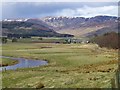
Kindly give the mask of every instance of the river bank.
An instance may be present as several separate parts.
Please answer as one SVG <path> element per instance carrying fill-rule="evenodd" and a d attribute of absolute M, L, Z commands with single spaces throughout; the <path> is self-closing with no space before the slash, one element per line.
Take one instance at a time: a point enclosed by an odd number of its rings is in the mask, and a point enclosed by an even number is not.
<path fill-rule="evenodd" d="M 14 70 L 20 68 L 24 68 L 35 67 L 43 65 L 47 65 L 47 61 L 39 60 L 34 60 L 30 59 L 30 60 L 23 58 L 16 58 L 4 56 L 1 56 L 2 58 L 1 57 L 2 61 L 5 60 L 7 60 L 6 63 L 2 64 L 2 67 L 0 67 L 0 70 L 4 70 L 2 69 L 9 70 Z M 10 60 L 12 61 L 9 61 Z M 5 62 L 6 61 L 4 61 L 4 62 Z M 10 62 L 10 63 L 9 64 L 9 62 Z M 4 65 L 4 66 L 3 67 L 3 65 Z"/>
<path fill-rule="evenodd" d="M 2 67 L 14 65 L 19 63 L 19 61 L 17 60 L 13 60 L 9 58 L 0 58 L 0 67 Z"/>
<path fill-rule="evenodd" d="M 38 66 L 39 67 L 22 68 L 15 70 L 7 70 L 6 72 L 2 72 L 2 82 L 3 88 L 7 87 L 8 88 L 16 88 L 14 87 L 21 88 L 36 88 L 38 84 L 43 84 L 45 88 L 111 88 L 111 80 L 114 76 L 115 75 L 115 71 L 117 68 L 118 62 L 117 64 L 118 52 L 116 52 L 118 51 L 101 48 L 97 46 L 94 44 L 67 44 L 39 43 L 9 43 L 3 45 L 3 54 L 4 56 L 15 57 L 21 57 L 25 59 L 42 60 L 48 60 L 49 64 L 48 65 Z M 42 47 L 53 47 L 51 48 L 40 48 Z"/>

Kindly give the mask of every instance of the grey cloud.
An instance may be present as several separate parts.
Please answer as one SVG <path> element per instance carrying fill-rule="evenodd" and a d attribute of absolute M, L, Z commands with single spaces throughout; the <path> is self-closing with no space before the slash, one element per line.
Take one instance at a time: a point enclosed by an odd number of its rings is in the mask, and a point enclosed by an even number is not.
<path fill-rule="evenodd" d="M 45 16 L 55 16 L 57 12 L 59 12 L 65 9 L 70 9 L 74 10 L 78 8 L 83 8 L 85 6 L 92 7 L 96 8 L 95 7 L 113 6 L 117 6 L 117 3 L 115 2 L 50 2 L 52 3 L 45 2 L 47 3 L 40 2 L 42 3 L 34 2 L 36 3 L 32 2 L 33 3 L 29 2 L 30 3 L 26 2 L 27 3 L 23 2 L 19 2 L 15 3 L 3 3 L 2 10 L 2 14 L 3 18 L 28 18 L 26 17 L 35 18 L 33 17 L 37 18 Z"/>

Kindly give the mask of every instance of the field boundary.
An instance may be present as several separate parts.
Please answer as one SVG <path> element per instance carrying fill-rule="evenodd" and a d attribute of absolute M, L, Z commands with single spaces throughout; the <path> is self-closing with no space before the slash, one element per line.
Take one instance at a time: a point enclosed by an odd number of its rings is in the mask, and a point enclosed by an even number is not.
<path fill-rule="evenodd" d="M 111 79 L 111 81 L 112 89 L 116 88 L 120 89 L 120 73 L 119 68 L 116 72 L 116 73 L 113 79 Z"/>

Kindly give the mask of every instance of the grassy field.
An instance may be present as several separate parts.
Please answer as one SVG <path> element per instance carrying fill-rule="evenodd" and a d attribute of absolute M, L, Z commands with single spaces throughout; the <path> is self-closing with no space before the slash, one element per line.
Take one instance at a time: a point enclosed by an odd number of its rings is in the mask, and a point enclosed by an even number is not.
<path fill-rule="evenodd" d="M 30 87 L 40 88 L 43 86 L 46 88 L 110 88 L 111 86 L 111 80 L 113 77 L 117 68 L 117 51 L 113 50 L 108 50 L 104 48 L 99 48 L 97 45 L 93 44 L 65 44 L 45 43 L 9 43 L 3 45 L 3 56 L 19 57 L 23 57 L 29 59 L 43 59 L 48 60 L 49 65 L 31 68 L 27 68 L 14 70 L 10 70 L 2 73 L 3 88 L 7 87 L 12 88 L 20 88 L 18 87 L 25 88 L 32 88 Z"/>
<path fill-rule="evenodd" d="M 13 65 L 18 63 L 18 61 L 16 60 L 12 60 L 8 58 L 0 58 L 0 66 L 8 66 Z"/>
<path fill-rule="evenodd" d="M 32 37 L 30 38 L 26 38 L 18 39 L 17 41 L 21 43 L 53 43 L 58 42 L 62 43 L 66 41 L 65 40 L 64 38 L 59 38 L 55 37 L 57 38 L 53 37 L 55 38 L 49 37 Z M 10 38 L 9 41 L 10 42 L 11 42 Z"/>

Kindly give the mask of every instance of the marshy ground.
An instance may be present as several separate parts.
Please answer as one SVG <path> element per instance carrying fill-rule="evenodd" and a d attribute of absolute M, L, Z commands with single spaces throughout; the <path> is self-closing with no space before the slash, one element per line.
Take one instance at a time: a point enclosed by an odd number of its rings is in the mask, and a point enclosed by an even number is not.
<path fill-rule="evenodd" d="M 99 47 L 95 44 L 65 44 L 45 43 L 7 43 L 2 46 L 3 52 L 3 56 L 18 57 L 22 57 L 30 59 L 47 60 L 49 64 L 44 66 L 37 67 L 31 68 L 27 68 L 14 70 L 10 70 L 3 72 L 2 73 L 2 77 L 3 89 L 4 87 L 13 88 L 29 88 L 33 87 L 38 88 L 36 87 L 44 88 L 42 87 L 49 88 L 111 88 L 111 80 L 114 76 L 117 68 L 118 58 L 118 54 L 116 50 L 109 50 L 105 48 L 101 48 Z"/>
<path fill-rule="evenodd" d="M 0 67 L 3 66 L 1 67 L 7 66 L 14 65 L 20 62 L 17 61 L 19 60 L 12 60 L 9 58 L 0 58 Z"/>

